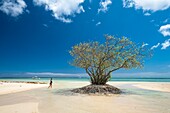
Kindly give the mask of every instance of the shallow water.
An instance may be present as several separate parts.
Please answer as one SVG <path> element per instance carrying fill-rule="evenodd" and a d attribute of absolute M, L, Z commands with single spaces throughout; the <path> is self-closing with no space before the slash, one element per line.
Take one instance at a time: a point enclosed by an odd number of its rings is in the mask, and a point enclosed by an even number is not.
<path fill-rule="evenodd" d="M 84 82 L 62 81 L 56 81 L 53 86 L 53 89 L 42 88 L 16 93 L 11 94 L 3 95 L 0 96 L 0 106 L 11 105 L 19 103 L 32 102 L 37 102 L 39 103 L 38 108 L 40 113 L 170 113 L 170 93 L 141 89 L 133 86 L 133 83 L 125 84 L 119 84 L 114 86 L 118 87 L 124 91 L 124 93 L 119 95 L 109 96 L 93 96 L 76 94 L 72 94 L 69 90 L 75 88 L 90 84 L 88 82 Z"/>

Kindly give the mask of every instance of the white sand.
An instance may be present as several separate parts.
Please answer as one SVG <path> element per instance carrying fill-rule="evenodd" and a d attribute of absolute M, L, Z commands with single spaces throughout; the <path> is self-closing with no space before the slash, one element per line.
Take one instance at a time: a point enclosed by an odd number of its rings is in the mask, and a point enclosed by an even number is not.
<path fill-rule="evenodd" d="M 166 92 L 170 92 L 170 83 L 166 83 L 162 82 L 160 83 L 142 83 L 132 85 L 134 86 L 145 89 L 159 91 Z"/>
<path fill-rule="evenodd" d="M 34 89 L 36 88 L 47 87 L 47 84 L 35 84 L 21 83 L 5 83 L 1 82 L 0 85 L 0 95 L 5 94 L 18 92 Z"/>
<path fill-rule="evenodd" d="M 38 110 L 38 103 L 29 102 L 27 103 L 22 103 L 10 105 L 2 106 L 0 106 L 0 113 L 39 113 Z"/>
<path fill-rule="evenodd" d="M 99 96 L 79 95 L 81 94 L 75 95 L 71 95 L 63 90 L 66 90 L 84 86 L 89 84 L 89 82 L 64 81 L 54 81 L 53 89 L 47 89 L 46 87 L 34 90 L 31 90 L 23 92 L 16 93 L 12 93 L 8 95 L 0 95 L 0 113 L 170 113 L 170 93 L 163 93 L 170 91 L 170 83 L 163 83 L 151 82 L 153 83 L 145 82 L 109 82 L 109 84 L 113 85 L 121 89 L 125 89 L 133 93 L 128 94 L 117 95 L 111 96 Z M 9 85 L 12 85 L 13 89 L 17 90 L 21 90 L 20 86 L 9 83 L 7 87 L 2 90 L 0 85 L 0 91 L 4 92 L 6 88 L 9 91 Z M 29 86 L 21 86 L 25 87 L 36 88 L 41 87 L 41 84 L 28 84 Z M 147 92 L 143 91 L 142 93 L 143 89 L 147 89 Z M 162 91 L 157 93 L 153 92 L 154 91 Z M 152 90 L 148 92 L 148 89 Z M 62 93 L 58 93 L 59 90 Z M 18 84 L 23 84 L 22 82 Z"/>

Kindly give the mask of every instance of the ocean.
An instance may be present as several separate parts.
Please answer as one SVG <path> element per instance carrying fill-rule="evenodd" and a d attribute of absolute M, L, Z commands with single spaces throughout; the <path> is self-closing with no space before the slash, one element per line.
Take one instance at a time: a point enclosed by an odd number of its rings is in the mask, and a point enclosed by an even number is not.
<path fill-rule="evenodd" d="M 109 81 L 120 82 L 170 82 L 170 78 L 113 78 Z M 20 78 L 22 77 L 2 77 L 1 76 L 0 81 L 2 80 L 7 81 L 28 81 L 43 82 L 47 82 L 51 79 L 48 77 L 36 78 L 36 79 L 25 77 Z M 89 78 L 76 78 L 68 77 L 69 78 L 65 77 L 61 78 L 63 77 L 53 77 L 54 82 L 55 80 L 60 81 L 89 81 Z"/>

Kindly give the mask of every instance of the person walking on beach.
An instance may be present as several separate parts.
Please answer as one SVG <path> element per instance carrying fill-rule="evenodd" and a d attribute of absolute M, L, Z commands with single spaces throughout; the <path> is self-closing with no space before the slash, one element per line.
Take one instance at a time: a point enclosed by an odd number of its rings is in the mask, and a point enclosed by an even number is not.
<path fill-rule="evenodd" d="M 50 80 L 50 84 L 48 88 L 52 88 L 52 77 Z"/>

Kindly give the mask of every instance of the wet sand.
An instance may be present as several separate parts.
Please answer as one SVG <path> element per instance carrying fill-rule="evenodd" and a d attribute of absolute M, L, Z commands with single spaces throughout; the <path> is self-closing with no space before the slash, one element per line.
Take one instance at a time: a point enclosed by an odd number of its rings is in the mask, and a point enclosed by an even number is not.
<path fill-rule="evenodd" d="M 124 92 L 123 94 L 110 96 L 93 96 L 76 94 L 72 94 L 69 90 L 75 88 L 84 86 L 90 84 L 87 82 L 65 81 L 55 81 L 53 89 L 48 89 L 45 87 L 15 93 L 0 95 L 0 113 L 170 113 L 170 94 L 168 88 L 170 87 L 170 83 L 160 83 L 152 82 L 154 83 L 138 82 L 109 82 L 109 84 L 113 85 L 123 90 Z M 163 87 L 167 91 L 162 91 Z"/>

